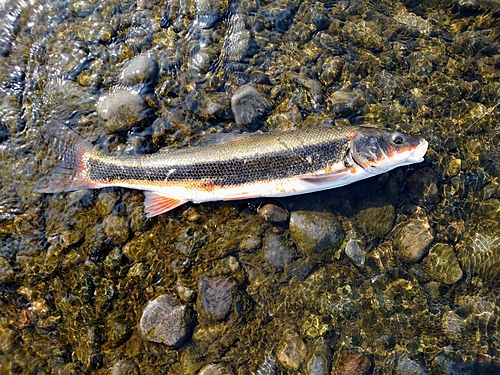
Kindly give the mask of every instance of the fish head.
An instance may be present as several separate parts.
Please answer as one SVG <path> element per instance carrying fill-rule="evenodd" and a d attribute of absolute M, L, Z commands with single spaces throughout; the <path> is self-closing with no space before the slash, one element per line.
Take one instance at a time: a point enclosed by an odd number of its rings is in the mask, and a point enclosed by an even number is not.
<path fill-rule="evenodd" d="M 422 162 L 428 147 L 428 143 L 423 137 L 406 135 L 397 131 L 390 131 L 373 128 L 362 128 L 354 134 L 351 140 L 349 155 L 355 163 L 368 172 L 374 174 L 380 174 L 400 166 Z"/>

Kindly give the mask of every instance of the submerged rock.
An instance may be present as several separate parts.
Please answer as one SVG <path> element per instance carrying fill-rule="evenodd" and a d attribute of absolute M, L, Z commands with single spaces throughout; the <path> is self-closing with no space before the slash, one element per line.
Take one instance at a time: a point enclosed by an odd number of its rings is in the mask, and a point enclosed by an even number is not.
<path fill-rule="evenodd" d="M 191 321 L 191 314 L 189 308 L 185 305 L 180 305 L 176 304 L 175 297 L 171 295 L 162 295 L 149 302 L 144 309 L 138 327 L 139 332 L 144 339 L 174 347 L 179 346 L 189 333 Z"/>
<path fill-rule="evenodd" d="M 265 219 L 270 222 L 274 224 L 283 224 L 287 222 L 289 217 L 289 212 L 285 209 L 275 204 L 269 203 L 259 208 L 259 214 Z"/>
<path fill-rule="evenodd" d="M 233 303 L 233 295 L 236 284 L 234 281 L 228 278 L 220 277 L 202 277 L 199 282 L 199 305 L 202 314 L 213 320 L 222 320 L 229 312 Z"/>
<path fill-rule="evenodd" d="M 257 129 L 264 118 L 271 109 L 271 105 L 264 96 L 257 91 L 252 85 L 246 85 L 239 88 L 233 95 L 231 99 L 231 107 L 237 124 L 241 126 L 247 126 L 253 129 Z"/>
<path fill-rule="evenodd" d="M 263 245 L 263 249 L 264 255 L 267 261 L 274 266 L 279 269 L 283 268 L 286 264 L 292 260 L 294 256 L 285 246 L 277 235 L 273 234 L 270 234 L 265 237 Z"/>
<path fill-rule="evenodd" d="M 277 356 L 278 360 L 284 367 L 295 371 L 299 369 L 303 360 L 304 360 L 306 353 L 306 346 L 303 340 L 296 333 L 287 331 L 284 335 L 279 350 L 278 348 Z"/>
<path fill-rule="evenodd" d="M 3 284 L 8 283 L 14 281 L 15 275 L 16 275 L 8 261 L 5 257 L 1 256 L 0 257 L 0 284 Z"/>
<path fill-rule="evenodd" d="M 334 362 L 332 366 L 332 375 L 365 375 L 369 373 L 372 366 L 372 361 L 368 355 L 364 353 L 359 352 L 352 350 L 341 350 L 336 352 L 334 356 Z"/>
<path fill-rule="evenodd" d="M 398 251 L 398 255 L 405 261 L 409 263 L 413 263 L 419 261 L 425 254 L 434 237 L 433 231 L 427 219 L 412 218 L 405 222 L 401 223 L 395 228 L 394 243 Z"/>
<path fill-rule="evenodd" d="M 423 261 L 422 267 L 426 270 L 430 277 L 443 283 L 449 285 L 455 284 L 457 282 L 462 278 L 463 272 L 461 268 L 452 246 L 447 244 L 437 243 L 430 250 L 428 254 Z"/>
<path fill-rule="evenodd" d="M 221 364 L 209 364 L 205 366 L 204 366 L 199 373 L 199 375 L 233 375 L 234 373 L 232 370 L 225 366 Z"/>
<path fill-rule="evenodd" d="M 120 76 L 120 83 L 124 85 L 143 85 L 154 84 L 158 77 L 158 73 L 159 69 L 158 64 L 155 59 L 145 54 L 142 54 L 135 57 L 128 62 L 123 69 Z"/>
<path fill-rule="evenodd" d="M 104 95 L 100 98 L 97 104 L 97 111 L 100 117 L 104 120 L 109 132 L 124 132 L 135 126 L 139 125 L 147 118 L 149 110 L 145 101 L 137 90 L 130 89 L 120 89 L 115 92 Z"/>
<path fill-rule="evenodd" d="M 325 260 L 332 257 L 333 253 L 340 245 L 344 238 L 344 233 L 341 224 L 332 213 L 328 212 L 298 211 L 293 211 L 290 216 L 290 230 L 293 241 L 313 260 L 318 261 Z"/>

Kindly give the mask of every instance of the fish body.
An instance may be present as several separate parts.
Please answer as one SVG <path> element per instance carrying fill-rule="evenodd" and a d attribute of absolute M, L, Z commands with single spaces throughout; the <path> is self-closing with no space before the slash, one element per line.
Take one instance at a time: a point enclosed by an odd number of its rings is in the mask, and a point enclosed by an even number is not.
<path fill-rule="evenodd" d="M 38 183 L 37 191 L 47 193 L 109 187 L 127 187 L 145 191 L 145 212 L 148 217 L 156 216 L 189 201 L 196 203 L 221 200 L 232 200 L 262 197 L 282 197 L 329 189 L 346 185 L 388 171 L 397 167 L 423 161 L 428 145 L 422 137 L 405 135 L 399 132 L 366 127 L 349 126 L 343 127 L 324 126 L 289 131 L 248 134 L 232 141 L 214 145 L 194 147 L 140 156 L 114 156 L 98 150 L 72 130 L 59 122 L 51 121 L 46 124 L 46 132 L 59 158 L 59 165 Z"/>

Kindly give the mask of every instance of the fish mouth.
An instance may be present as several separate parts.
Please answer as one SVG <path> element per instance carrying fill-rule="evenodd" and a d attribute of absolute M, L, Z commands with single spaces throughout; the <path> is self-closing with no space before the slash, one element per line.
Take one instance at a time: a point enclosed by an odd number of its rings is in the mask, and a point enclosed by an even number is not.
<path fill-rule="evenodd" d="M 410 154 L 405 160 L 409 163 L 419 163 L 423 161 L 428 148 L 428 143 L 424 138 L 420 137 L 418 146 L 416 146 L 416 148 L 412 150 Z"/>

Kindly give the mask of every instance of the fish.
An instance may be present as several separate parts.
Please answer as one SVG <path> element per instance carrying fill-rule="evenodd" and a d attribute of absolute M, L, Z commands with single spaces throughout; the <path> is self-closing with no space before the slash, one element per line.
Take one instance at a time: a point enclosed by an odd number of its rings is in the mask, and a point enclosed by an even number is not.
<path fill-rule="evenodd" d="M 187 202 L 229 201 L 254 198 L 291 196 L 339 187 L 380 174 L 401 166 L 423 162 L 429 143 L 422 137 L 365 126 L 345 126 L 339 127 L 326 125 L 279 132 L 274 131 L 239 135 L 226 142 L 185 148 L 142 155 L 113 155 L 99 150 L 74 131 L 59 121 L 48 121 L 45 125 L 45 132 L 58 158 L 58 165 L 36 183 L 35 190 L 41 193 L 54 193 L 86 189 L 95 189 L 109 187 L 125 187 L 144 191 L 144 211 L 148 218 L 167 212 Z"/>

